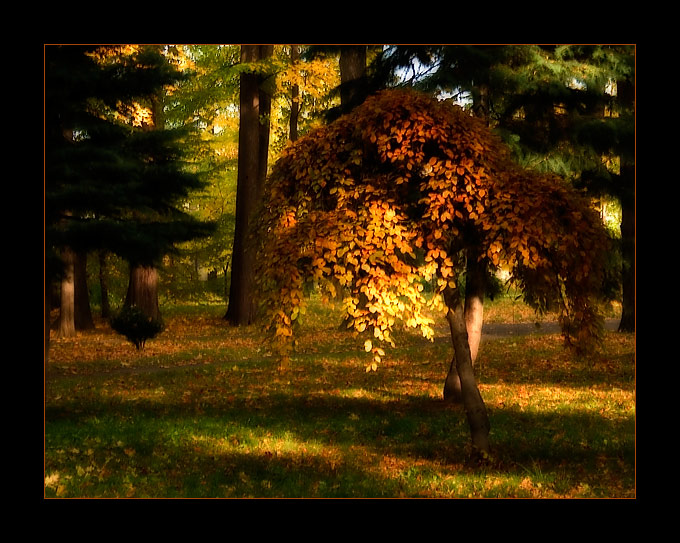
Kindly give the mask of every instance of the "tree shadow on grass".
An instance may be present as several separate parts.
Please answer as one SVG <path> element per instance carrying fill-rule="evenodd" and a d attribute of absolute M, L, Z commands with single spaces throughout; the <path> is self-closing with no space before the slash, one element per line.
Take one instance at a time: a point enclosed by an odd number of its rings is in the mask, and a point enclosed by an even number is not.
<path fill-rule="evenodd" d="M 132 404 L 119 402 L 63 403 L 57 407 L 47 406 L 45 417 L 47 451 L 82 446 L 83 436 L 98 439 L 104 444 L 124 440 L 127 447 L 138 454 L 121 458 L 137 472 L 140 492 L 159 497 L 393 497 L 446 495 L 450 488 L 426 489 L 418 474 L 438 472 L 441 480 L 454 480 L 459 476 L 487 477 L 491 474 L 513 478 L 539 472 L 542 477 L 559 482 L 560 492 L 567 493 L 587 478 L 593 484 L 603 466 L 609 471 L 608 477 L 629 492 L 634 486 L 634 420 L 613 420 L 586 413 L 523 413 L 511 408 L 495 409 L 490 413 L 495 464 L 479 468 L 467 465 L 469 434 L 463 411 L 435 399 L 417 396 L 387 400 L 279 393 L 246 400 L 240 398 L 210 405 L 137 401 Z M 144 490 L 145 481 L 162 481 L 161 485 Z"/>

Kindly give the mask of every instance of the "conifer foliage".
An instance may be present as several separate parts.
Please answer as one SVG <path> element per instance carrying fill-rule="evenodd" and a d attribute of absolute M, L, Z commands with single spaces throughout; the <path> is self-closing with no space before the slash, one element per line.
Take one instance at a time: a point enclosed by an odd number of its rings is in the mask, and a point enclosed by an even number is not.
<path fill-rule="evenodd" d="M 163 325 L 161 321 L 155 320 L 147 315 L 136 306 L 125 307 L 115 316 L 111 320 L 111 325 L 112 329 L 126 337 L 139 350 L 143 349 L 147 340 L 156 337 L 163 329 Z"/>
<path fill-rule="evenodd" d="M 181 208 L 182 199 L 191 191 L 203 187 L 200 178 L 188 169 L 182 151 L 189 135 L 182 129 L 165 129 L 162 122 L 162 100 L 164 91 L 182 77 L 155 47 L 140 46 L 46 46 L 45 53 L 46 170 L 45 178 L 46 252 L 69 246 L 82 250 L 108 249 L 136 264 L 153 264 L 177 243 L 210 232 L 209 225 L 199 223 Z"/>

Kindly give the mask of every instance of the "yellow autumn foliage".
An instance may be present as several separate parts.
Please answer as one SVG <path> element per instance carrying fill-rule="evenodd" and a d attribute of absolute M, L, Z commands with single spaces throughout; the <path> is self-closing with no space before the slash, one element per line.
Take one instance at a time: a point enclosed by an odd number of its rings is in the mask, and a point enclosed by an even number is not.
<path fill-rule="evenodd" d="M 513 162 L 505 145 L 480 121 L 459 108 L 412 91 L 389 90 L 368 98 L 361 106 L 327 126 L 321 127 L 284 149 L 268 180 L 258 235 L 260 262 L 258 273 L 269 324 L 283 353 L 289 353 L 294 324 L 289 316 L 304 302 L 303 284 L 310 279 L 337 295 L 340 286 L 349 326 L 358 334 L 371 334 L 364 347 L 378 364 L 384 344 L 394 344 L 391 333 L 397 321 L 421 331 L 425 337 L 433 338 L 432 320 L 425 315 L 432 310 L 446 310 L 442 293 L 457 286 L 457 278 L 464 268 L 465 250 L 472 245 L 490 267 L 507 266 L 513 279 L 538 310 L 557 303 L 568 341 L 583 342 L 597 335 L 598 312 L 592 300 L 601 279 L 605 235 L 598 217 L 583 197 L 559 178 L 522 169 Z M 435 292 L 429 296 L 423 287 L 434 280 Z"/>

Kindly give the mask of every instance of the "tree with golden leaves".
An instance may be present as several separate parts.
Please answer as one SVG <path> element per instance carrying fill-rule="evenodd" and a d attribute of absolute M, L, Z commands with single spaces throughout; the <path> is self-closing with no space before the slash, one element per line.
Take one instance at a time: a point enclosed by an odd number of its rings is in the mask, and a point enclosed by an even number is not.
<path fill-rule="evenodd" d="M 303 284 L 312 279 L 334 296 L 341 287 L 348 326 L 359 335 L 369 358 L 367 370 L 375 369 L 393 342 L 392 332 L 399 322 L 433 339 L 433 309 L 442 313 L 450 326 L 454 355 L 450 392 L 463 404 L 470 427 L 474 452 L 489 454 L 489 419 L 474 376 L 463 302 L 457 279 L 472 264 L 481 263 L 493 270 L 503 265 L 510 270 L 511 278 L 537 310 L 557 309 L 566 342 L 587 349 L 598 336 L 602 323 L 596 299 L 601 279 L 606 238 L 598 216 L 584 197 L 559 178 L 522 169 L 511 161 L 508 149 L 482 122 L 455 106 L 412 91 L 390 90 L 375 94 L 350 113 L 288 146 L 274 167 L 265 191 L 257 238 L 259 245 L 258 279 L 270 334 L 281 356 L 286 360 L 292 352 L 296 322 L 304 303 Z M 436 283 L 434 295 L 425 294 L 424 282 Z"/>

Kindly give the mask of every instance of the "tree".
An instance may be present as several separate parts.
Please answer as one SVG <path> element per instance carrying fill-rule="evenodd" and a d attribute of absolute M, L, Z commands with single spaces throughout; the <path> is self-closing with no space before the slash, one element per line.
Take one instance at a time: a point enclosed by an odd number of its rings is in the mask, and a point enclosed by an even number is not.
<path fill-rule="evenodd" d="M 111 309 L 110 305 L 108 283 L 106 278 L 107 262 L 107 255 L 104 250 L 97 251 L 98 267 L 98 277 L 101 301 L 101 317 L 108 320 L 111 316 Z"/>
<path fill-rule="evenodd" d="M 103 249 L 116 253 L 130 262 L 132 268 L 151 268 L 178 243 L 210 232 L 211 225 L 196 220 L 181 209 L 182 200 L 192 191 L 202 188 L 201 178 L 187 170 L 182 151 L 191 134 L 182 127 L 165 129 L 159 119 L 162 91 L 182 77 L 156 47 L 138 46 L 47 46 L 45 52 L 46 84 L 46 163 L 45 186 L 46 258 L 52 262 L 52 254 L 70 249 L 78 253 Z M 134 304 L 137 289 L 131 287 L 130 300 Z M 146 308 L 155 315 L 157 302 Z"/>
<path fill-rule="evenodd" d="M 137 310 L 152 322 L 157 323 L 162 321 L 158 297 L 158 278 L 157 263 L 159 256 L 154 250 L 153 256 L 137 254 L 128 259 L 129 267 L 129 277 L 128 288 L 124 304 L 124 310 Z M 142 122 L 142 130 L 146 132 L 159 131 L 164 129 L 163 103 L 162 88 L 148 98 L 148 108 L 149 116 L 147 121 Z M 162 160 L 158 151 L 152 151 L 147 156 L 146 161 L 153 163 Z M 139 350 L 141 344 L 135 343 Z"/>
<path fill-rule="evenodd" d="M 364 101 L 366 94 L 366 79 L 367 45 L 345 45 L 340 47 L 339 63 L 341 78 L 340 90 L 341 100 L 341 112 L 345 114 Z"/>
<path fill-rule="evenodd" d="M 286 146 L 289 141 L 294 141 L 312 126 L 321 122 L 327 111 L 333 109 L 339 98 L 331 91 L 339 86 L 339 62 L 335 56 L 320 52 L 316 46 L 299 45 L 295 45 L 275 47 L 274 64 L 276 71 L 276 90 L 273 97 L 271 122 L 272 141 L 271 150 L 273 156 Z"/>
<path fill-rule="evenodd" d="M 201 146 L 191 150 L 196 166 L 204 173 L 207 184 L 206 190 L 193 195 L 187 203 L 194 215 L 217 221 L 217 230 L 212 237 L 189 242 L 181 247 L 182 252 L 171 260 L 165 260 L 162 279 L 165 284 L 169 278 L 173 283 L 173 288 L 182 286 L 182 278 L 190 279 L 195 271 L 194 262 L 207 271 L 211 278 L 224 275 L 224 299 L 228 302 L 233 258 L 238 168 L 239 112 L 239 86 L 240 75 L 246 71 L 258 71 L 269 76 L 262 81 L 264 90 L 271 94 L 271 114 L 261 120 L 269 123 L 270 144 L 269 153 L 270 160 L 282 149 L 296 132 L 305 133 L 311 124 L 320 122 L 321 112 L 326 110 L 328 89 L 337 86 L 338 59 L 304 59 L 307 46 L 275 46 L 273 55 L 265 60 L 254 64 L 240 63 L 240 45 L 185 45 L 171 48 L 174 56 L 194 74 L 174 88 L 165 112 L 166 122 L 170 125 L 192 122 L 201 134 Z M 296 48 L 300 50 L 300 59 L 294 62 L 292 57 Z M 217 286 L 213 280 L 203 285 L 212 289 Z M 297 88 L 297 99 L 292 97 Z"/>
<path fill-rule="evenodd" d="M 512 135 L 517 154 L 528 164 L 560 173 L 570 178 L 576 186 L 586 188 L 591 195 L 612 197 L 619 202 L 622 214 L 619 248 L 621 262 L 618 274 L 622 293 L 622 314 L 619 331 L 635 331 L 635 62 L 635 48 L 631 45 L 603 45 L 553 46 L 523 46 L 523 62 L 515 62 L 506 73 L 505 81 L 511 81 L 513 92 L 506 92 L 505 99 L 499 99 L 497 107 L 498 126 Z"/>
<path fill-rule="evenodd" d="M 291 86 L 291 100 L 289 122 L 289 141 L 295 141 L 298 139 L 298 123 L 300 108 L 300 86 L 296 81 Z M 296 69 L 300 58 L 300 47 L 296 44 L 291 45 L 290 60 L 292 69 Z"/>
<path fill-rule="evenodd" d="M 620 204 L 622 211 L 620 252 L 622 257 L 616 279 L 622 291 L 623 311 L 619 330 L 634 331 L 635 323 L 635 103 L 635 47 L 631 45 L 516 45 L 396 46 L 388 49 L 382 59 L 383 71 L 389 73 L 413 64 L 414 59 L 429 69 L 415 84 L 430 91 L 441 91 L 466 96 L 474 113 L 488 120 L 510 146 L 516 159 L 525 166 L 558 174 L 571 180 L 577 187 L 586 187 L 591 195 L 615 198 Z"/>
<path fill-rule="evenodd" d="M 193 215 L 203 220 L 215 222 L 215 229 L 211 236 L 190 241 L 180 247 L 181 252 L 164 262 L 163 283 L 170 284 L 173 295 L 190 288 L 192 293 L 196 292 L 196 266 L 207 271 L 211 277 L 223 276 L 223 286 L 220 292 L 226 304 L 229 296 L 229 271 L 232 258 L 232 242 L 234 234 L 239 122 L 237 105 L 239 97 L 240 45 L 196 44 L 171 47 L 173 58 L 193 75 L 183 80 L 174 88 L 165 113 L 166 123 L 171 126 L 189 124 L 193 125 L 199 137 L 191 142 L 197 145 L 189 150 L 193 168 L 201 172 L 206 188 L 200 192 L 192 193 L 185 205 Z M 218 287 L 216 283 L 210 281 L 202 286 Z"/>
<path fill-rule="evenodd" d="M 373 73 L 375 64 L 379 69 L 383 66 L 375 61 L 380 59 L 383 46 L 379 45 L 353 44 L 345 44 L 343 45 L 318 45 L 309 47 L 304 56 L 309 59 L 324 58 L 330 58 L 337 59 L 340 76 L 339 84 L 330 91 L 329 96 L 340 99 L 340 103 L 327 109 L 324 116 L 329 122 L 349 112 L 364 101 L 369 94 L 386 87 L 386 80 L 382 71 L 377 74 Z"/>
<path fill-rule="evenodd" d="M 83 246 L 78 235 L 72 232 L 72 228 L 80 226 L 80 219 L 89 212 L 79 209 L 88 191 L 87 180 L 97 169 L 100 163 L 111 159 L 106 149 L 114 137 L 113 132 L 106 132 L 107 125 L 93 110 L 95 97 L 108 104 L 114 100 L 107 93 L 116 87 L 117 78 L 99 67 L 87 47 L 46 47 L 45 54 L 45 146 L 46 151 L 45 202 L 46 300 L 52 281 L 58 278 L 61 282 L 61 303 L 58 333 L 63 336 L 74 335 L 76 331 L 76 291 L 82 289 L 75 284 L 76 279 L 75 268 L 76 254 L 82 254 Z M 99 149 L 85 135 L 94 133 L 105 142 Z M 108 88 L 103 81 L 107 76 L 111 76 L 111 84 Z"/>
<path fill-rule="evenodd" d="M 249 325 L 255 320 L 255 304 L 252 278 L 255 254 L 249 240 L 251 233 L 251 221 L 255 210 L 261 198 L 267 170 L 269 138 L 269 117 L 271 105 L 271 95 L 265 83 L 269 76 L 260 63 L 270 57 L 274 47 L 263 45 L 242 45 L 241 50 L 241 59 L 244 69 L 240 77 L 240 114 L 236 216 L 229 301 L 225 319 L 234 325 Z"/>
<path fill-rule="evenodd" d="M 87 253 L 82 252 L 75 255 L 74 270 L 74 285 L 75 289 L 74 296 L 75 313 L 74 317 L 76 328 L 80 330 L 94 329 L 94 322 L 90 306 L 87 273 Z"/>
<path fill-rule="evenodd" d="M 451 46 L 419 45 L 415 46 L 393 46 L 384 48 L 374 62 L 371 87 L 406 87 L 418 88 L 434 94 L 455 90 L 457 94 L 468 93 L 472 113 L 491 127 L 491 97 L 490 70 L 504 46 Z M 489 281 L 489 270 L 485 260 L 479 258 L 474 244 L 469 246 L 470 255 L 466 260 L 464 314 L 473 365 L 478 354 L 482 331 L 484 302 Z M 456 402 L 460 400 L 460 384 L 454 356 L 444 386 L 444 398 Z"/>
<path fill-rule="evenodd" d="M 509 267 L 512 279 L 537 310 L 557 309 L 566 343 L 588 349 L 599 336 L 602 321 L 595 298 L 602 275 L 601 250 L 607 242 L 598 217 L 581 194 L 555 176 L 522 169 L 511 159 L 510 152 L 482 121 L 451 105 L 413 91 L 381 91 L 345 116 L 301 139 L 286 150 L 273 168 L 266 191 L 259 226 L 258 276 L 271 338 L 284 361 L 291 356 L 293 334 L 304 302 L 303 284 L 312 279 L 334 296 L 337 283 L 348 291 L 342 303 L 349 323 L 370 355 L 367 370 L 377 369 L 388 345 L 395 345 L 391 333 L 398 321 L 433 338 L 431 310 L 442 312 L 449 324 L 462 402 L 470 425 L 473 449 L 484 454 L 490 452 L 488 415 L 475 381 L 464 313 L 464 298 L 455 279 L 466 267 L 480 261 L 494 269 L 503 264 Z M 434 296 L 426 296 L 423 282 L 436 281 Z"/>
<path fill-rule="evenodd" d="M 76 334 L 75 319 L 75 252 L 66 246 L 61 253 L 63 269 L 61 279 L 60 302 L 60 312 L 58 330 L 59 337 L 71 337 Z"/>
<path fill-rule="evenodd" d="M 585 186 L 592 195 L 604 195 L 618 200 L 621 208 L 620 242 L 621 266 L 622 315 L 618 331 L 635 332 L 635 295 L 636 285 L 635 262 L 636 183 L 635 160 L 636 147 L 635 138 L 635 45 L 588 45 L 557 47 L 555 53 L 556 61 L 566 64 L 575 72 L 574 79 L 579 81 L 578 92 L 580 98 L 587 103 L 587 108 L 572 106 L 568 111 L 575 120 L 571 122 L 569 136 L 575 147 L 589 150 L 588 161 L 581 169 L 577 182 L 580 186 Z M 584 95 L 588 95 L 588 101 L 583 100 Z"/>
<path fill-rule="evenodd" d="M 139 350 L 143 349 L 147 340 L 151 339 L 161 332 L 163 328 L 161 321 L 150 316 L 138 306 L 133 305 L 124 307 L 111 321 L 111 325 L 112 329 L 126 337 Z"/>

